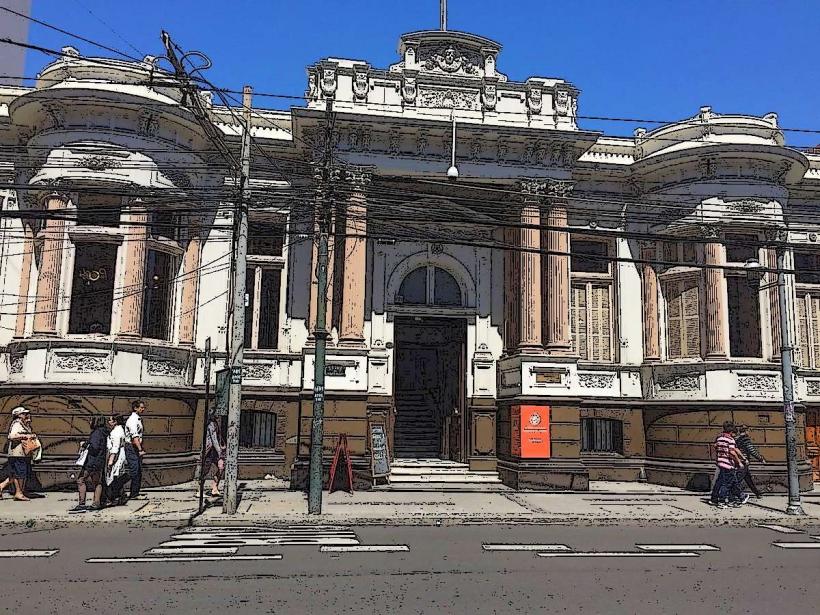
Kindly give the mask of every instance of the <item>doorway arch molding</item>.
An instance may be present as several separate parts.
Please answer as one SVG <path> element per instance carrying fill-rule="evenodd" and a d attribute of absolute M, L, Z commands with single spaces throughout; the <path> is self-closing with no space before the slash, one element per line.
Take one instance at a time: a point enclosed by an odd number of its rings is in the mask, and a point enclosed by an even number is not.
<path fill-rule="evenodd" d="M 476 291 L 475 282 L 468 269 L 462 262 L 453 256 L 444 252 L 434 253 L 428 250 L 423 250 L 408 256 L 396 265 L 388 278 L 386 298 L 387 305 L 394 305 L 396 296 L 405 277 L 414 270 L 421 267 L 432 266 L 440 268 L 451 274 L 461 289 L 463 300 L 463 307 L 474 309 L 476 305 Z"/>

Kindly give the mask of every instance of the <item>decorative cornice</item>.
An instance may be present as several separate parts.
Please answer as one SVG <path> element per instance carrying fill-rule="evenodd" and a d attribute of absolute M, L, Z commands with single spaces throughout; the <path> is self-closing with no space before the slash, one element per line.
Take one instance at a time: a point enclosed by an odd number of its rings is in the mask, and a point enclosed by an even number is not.
<path fill-rule="evenodd" d="M 570 181 L 534 178 L 525 178 L 518 181 L 516 185 L 517 189 L 521 192 L 525 199 L 538 198 L 559 199 L 568 198 L 572 193 L 574 186 L 574 182 Z"/>

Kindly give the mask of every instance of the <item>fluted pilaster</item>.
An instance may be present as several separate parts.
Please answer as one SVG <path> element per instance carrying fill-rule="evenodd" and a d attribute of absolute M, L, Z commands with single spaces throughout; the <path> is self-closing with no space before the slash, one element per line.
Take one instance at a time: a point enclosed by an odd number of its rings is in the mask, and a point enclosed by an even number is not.
<path fill-rule="evenodd" d="M 141 337 L 145 286 L 145 277 L 148 231 L 148 212 L 140 199 L 136 199 L 123 211 L 121 223 L 125 230 L 126 236 L 121 248 L 124 253 L 124 266 L 123 287 L 119 301 L 120 321 L 118 335 L 128 337 Z"/>
<path fill-rule="evenodd" d="M 723 269 L 713 267 L 725 265 L 725 247 L 718 241 L 711 241 L 704 246 L 704 261 L 707 266 L 705 273 L 706 329 L 706 358 L 710 360 L 723 360 L 728 358 L 729 351 L 728 336 L 728 300 L 726 283 Z M 714 231 L 708 230 L 708 236 L 714 239 L 718 238 Z"/>
<path fill-rule="evenodd" d="M 56 335 L 57 315 L 60 286 L 62 275 L 63 254 L 65 246 L 65 219 L 50 218 L 46 222 L 42 235 L 43 241 L 40 266 L 38 276 L 33 331 L 35 335 Z M 53 193 L 46 198 L 46 208 L 49 213 L 55 213 L 66 208 L 69 198 L 64 194 Z"/>
<path fill-rule="evenodd" d="M 366 261 L 367 205 L 366 191 L 371 179 L 371 171 L 363 169 L 354 168 L 347 170 L 346 177 L 350 190 L 346 206 L 346 216 L 344 246 L 344 275 L 343 282 L 340 330 L 340 344 L 361 345 L 364 340 L 365 293 L 367 276 Z"/>
<path fill-rule="evenodd" d="M 641 263 L 642 285 L 643 331 L 643 345 L 644 361 L 660 361 L 660 349 L 658 303 L 658 280 L 657 273 L 653 265 L 648 262 Z M 641 247 L 641 260 L 646 261 L 652 261 L 656 259 L 657 251 L 656 242 Z"/>

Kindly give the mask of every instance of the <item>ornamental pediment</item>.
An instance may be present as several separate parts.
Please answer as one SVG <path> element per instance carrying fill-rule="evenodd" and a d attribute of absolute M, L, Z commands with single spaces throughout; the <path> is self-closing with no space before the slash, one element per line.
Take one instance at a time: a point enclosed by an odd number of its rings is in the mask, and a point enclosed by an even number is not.
<path fill-rule="evenodd" d="M 422 74 L 473 79 L 492 78 L 504 83 L 508 79 L 496 71 L 496 59 L 501 48 L 499 44 L 483 37 L 465 33 L 449 31 L 427 31 L 407 34 L 401 37 L 399 50 L 402 60 L 390 67 L 390 72 L 417 71 Z"/>

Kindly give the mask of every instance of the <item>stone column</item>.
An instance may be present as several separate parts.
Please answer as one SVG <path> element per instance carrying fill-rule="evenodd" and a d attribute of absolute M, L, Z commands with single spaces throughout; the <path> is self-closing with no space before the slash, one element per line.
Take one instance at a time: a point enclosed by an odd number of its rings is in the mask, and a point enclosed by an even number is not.
<path fill-rule="evenodd" d="M 365 293 L 367 277 L 366 262 L 366 251 L 367 211 L 366 188 L 371 180 L 371 172 L 363 169 L 353 169 L 347 171 L 347 179 L 350 183 L 351 189 L 346 208 L 346 236 L 344 242 L 344 271 L 340 328 L 340 344 L 361 345 L 364 341 Z"/>
<path fill-rule="evenodd" d="M 570 321 L 570 250 L 569 233 L 560 229 L 568 227 L 567 199 L 573 188 L 572 182 L 552 181 L 548 185 L 548 195 L 550 199 L 547 225 L 551 229 L 546 231 L 546 250 L 551 253 L 546 255 L 546 272 L 545 276 L 547 300 L 546 319 L 546 347 L 549 354 L 558 355 L 566 355 L 572 352 L 572 343 Z"/>
<path fill-rule="evenodd" d="M 128 337 L 141 337 L 143 304 L 145 288 L 145 276 L 148 230 L 148 214 L 141 200 L 135 199 L 122 214 L 122 224 L 126 236 L 121 249 L 124 251 L 124 266 L 123 287 L 120 293 L 120 321 L 118 335 Z"/>
<path fill-rule="evenodd" d="M 57 335 L 57 314 L 59 300 L 60 284 L 62 276 L 63 253 L 65 246 L 65 219 L 47 219 L 42 233 L 43 241 L 40 266 L 38 276 L 33 331 L 34 335 Z M 69 199 L 67 195 L 52 193 L 46 198 L 46 208 L 49 213 L 55 213 L 65 209 Z"/>
<path fill-rule="evenodd" d="M 27 222 L 23 221 L 22 223 L 25 240 L 24 238 L 21 268 L 20 271 L 20 282 L 18 295 L 17 314 L 15 328 L 15 337 L 22 337 L 25 335 L 31 272 L 32 262 L 35 246 L 33 229 Z"/>
<path fill-rule="evenodd" d="M 544 191 L 544 182 L 539 180 L 523 180 L 519 185 L 523 199 L 519 220 L 521 225 L 517 233 L 519 251 L 517 255 L 517 264 L 519 291 L 518 314 L 518 350 L 526 352 L 539 351 L 543 349 L 542 339 L 541 266 L 541 235 L 538 228 L 526 228 L 530 226 L 538 227 L 541 223 L 541 203 Z"/>
<path fill-rule="evenodd" d="M 729 351 L 728 334 L 728 300 L 727 289 L 723 270 L 718 268 L 705 268 L 706 334 L 706 360 L 724 360 L 728 358 Z M 711 241 L 704 246 L 704 261 L 706 265 L 725 265 L 725 247 L 718 241 Z M 707 229 L 709 239 L 718 239 L 718 234 L 715 229 Z"/>
<path fill-rule="evenodd" d="M 189 231 L 188 242 L 183 259 L 183 279 L 181 293 L 181 304 L 179 334 L 179 344 L 193 345 L 196 339 L 197 303 L 200 274 L 201 252 L 201 239 L 199 226 L 190 226 Z"/>
<path fill-rule="evenodd" d="M 643 328 L 643 344 L 644 362 L 660 361 L 659 319 L 658 312 L 658 279 L 656 270 L 652 264 L 645 262 L 641 264 L 642 282 Z M 641 259 L 645 261 L 652 261 L 656 259 L 657 250 L 655 242 L 651 242 L 641 247 Z"/>

